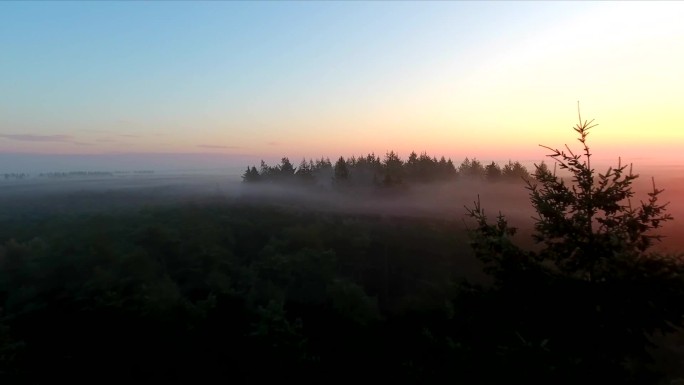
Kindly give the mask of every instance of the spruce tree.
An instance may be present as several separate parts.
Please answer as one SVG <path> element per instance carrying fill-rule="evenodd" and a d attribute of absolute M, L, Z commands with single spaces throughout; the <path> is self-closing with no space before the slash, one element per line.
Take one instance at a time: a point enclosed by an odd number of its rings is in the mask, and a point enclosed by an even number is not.
<path fill-rule="evenodd" d="M 650 249 L 660 236 L 652 232 L 672 219 L 659 199 L 663 190 L 653 187 L 644 201 L 634 202 L 633 182 L 638 178 L 631 166 L 620 163 L 598 174 L 591 164 L 592 154 L 586 140 L 594 121 L 582 121 L 581 117 L 574 129 L 583 148 L 577 153 L 566 146 L 563 150 L 544 146 L 558 169 L 570 176 L 569 181 L 552 171 L 544 164 L 538 165 L 532 179 L 527 182 L 532 206 L 536 212 L 533 237 L 538 246 L 527 250 L 512 242 L 516 231 L 500 213 L 495 223 L 489 222 L 478 200 L 466 213 L 478 224 L 471 232 L 474 251 L 493 280 L 491 286 L 472 286 L 481 295 L 480 314 L 486 314 L 494 340 L 492 349 L 502 349 L 502 362 L 515 362 L 510 378 L 522 378 L 531 372 L 548 381 L 571 383 L 586 381 L 619 383 L 644 381 L 643 373 L 649 354 L 650 337 L 656 332 L 671 332 L 682 325 L 684 314 L 684 266 L 680 258 L 654 253 Z"/>

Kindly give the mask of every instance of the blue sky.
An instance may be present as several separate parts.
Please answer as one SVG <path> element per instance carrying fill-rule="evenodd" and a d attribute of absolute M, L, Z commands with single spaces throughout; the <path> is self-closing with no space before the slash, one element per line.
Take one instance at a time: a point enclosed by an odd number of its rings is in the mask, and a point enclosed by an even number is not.
<path fill-rule="evenodd" d="M 79 154 L 126 153 L 186 153 L 209 152 L 248 156 L 337 156 L 395 149 L 404 154 L 412 149 L 456 156 L 495 156 L 494 151 L 524 155 L 540 141 L 567 138 L 546 132 L 548 125 L 572 126 L 576 101 L 582 99 L 589 113 L 603 113 L 604 123 L 616 126 L 635 119 L 617 119 L 618 112 L 643 106 L 645 117 L 666 116 L 664 136 L 667 142 L 684 143 L 680 128 L 681 99 L 673 99 L 682 57 L 680 16 L 684 17 L 683 6 L 614 3 L 526 2 L 2 2 L 0 12 L 0 152 Z M 481 144 L 483 137 L 501 137 L 502 143 L 487 147 Z M 636 77 L 639 94 L 622 88 Z M 633 52 L 641 49 L 648 62 L 635 62 Z M 627 131 L 637 135 L 619 146 L 641 141 L 634 127 Z M 614 64 L 630 62 L 622 70 Z M 510 134 L 518 126 L 520 134 Z"/>

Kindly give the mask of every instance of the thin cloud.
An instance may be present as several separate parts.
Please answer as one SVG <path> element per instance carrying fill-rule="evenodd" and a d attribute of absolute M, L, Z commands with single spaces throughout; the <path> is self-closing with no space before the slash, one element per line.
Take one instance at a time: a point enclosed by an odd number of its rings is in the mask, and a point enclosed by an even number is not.
<path fill-rule="evenodd" d="M 196 147 L 215 149 L 239 149 L 242 147 L 238 146 L 233 146 L 215 145 L 210 145 L 202 144 L 204 145 L 199 145 Z"/>
<path fill-rule="evenodd" d="M 95 129 L 80 129 L 77 131 L 81 132 L 85 132 L 99 134 L 110 134 L 113 132 L 109 130 Z"/>
<path fill-rule="evenodd" d="M 124 137 L 137 138 L 141 137 L 140 135 L 130 134 L 119 134 L 120 137 Z"/>
<path fill-rule="evenodd" d="M 67 142 L 71 143 L 74 142 L 73 137 L 69 135 L 45 135 L 23 134 L 0 134 L 0 138 L 17 141 L 38 142 Z"/>
<path fill-rule="evenodd" d="M 74 145 L 83 146 L 90 146 L 94 143 L 82 142 L 76 140 L 73 136 L 67 135 L 46 135 L 24 134 L 0 134 L 0 138 L 16 141 L 33 142 L 49 142 L 66 143 Z"/>
<path fill-rule="evenodd" d="M 280 145 L 280 142 L 274 141 L 270 141 L 266 143 L 267 145 L 272 146 L 276 146 Z"/>

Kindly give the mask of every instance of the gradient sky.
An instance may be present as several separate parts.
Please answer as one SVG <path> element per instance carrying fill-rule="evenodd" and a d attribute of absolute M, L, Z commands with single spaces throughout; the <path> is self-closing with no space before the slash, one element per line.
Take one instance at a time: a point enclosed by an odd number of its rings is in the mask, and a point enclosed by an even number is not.
<path fill-rule="evenodd" d="M 65 154 L 162 153 L 203 153 L 272 158 L 286 155 L 293 159 L 398 151 L 404 157 L 412 150 L 461 159 L 466 156 L 484 159 L 541 159 L 545 153 L 538 143 L 559 147 L 575 140 L 571 128 L 577 121 L 576 102 L 581 102 L 582 115 L 599 123 L 590 137 L 596 153 L 611 160 L 620 156 L 639 162 L 684 165 L 684 2 L 181 2 L 0 2 L 0 153 Z"/>

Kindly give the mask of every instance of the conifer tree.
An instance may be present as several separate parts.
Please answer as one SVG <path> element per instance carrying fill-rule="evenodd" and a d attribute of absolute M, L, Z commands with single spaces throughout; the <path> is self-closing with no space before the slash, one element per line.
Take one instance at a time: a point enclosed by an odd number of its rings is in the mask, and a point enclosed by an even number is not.
<path fill-rule="evenodd" d="M 344 157 L 340 156 L 334 167 L 334 182 L 337 184 L 343 184 L 348 182 L 350 175 L 348 167 Z"/>
<path fill-rule="evenodd" d="M 516 231 L 501 213 L 494 224 L 489 222 L 478 200 L 466 213 L 478 224 L 471 232 L 474 251 L 493 280 L 493 286 L 479 289 L 484 299 L 480 304 L 499 326 L 492 326 L 500 336 L 499 347 L 506 346 L 507 360 L 516 360 L 520 370 L 540 371 L 539 366 L 525 367 L 526 362 L 552 362 L 543 368 L 546 374 L 570 383 L 584 381 L 623 383 L 636 380 L 635 367 L 627 364 L 648 361 L 649 337 L 656 331 L 669 332 L 682 325 L 684 314 L 684 266 L 681 259 L 651 252 L 650 248 L 661 236 L 652 233 L 672 218 L 659 200 L 662 191 L 654 186 L 644 201 L 634 202 L 633 182 L 639 177 L 632 172 L 632 167 L 621 163 L 598 174 L 591 166 L 591 152 L 586 140 L 594 121 L 582 121 L 581 117 L 574 129 L 582 146 L 581 152 L 575 152 L 567 145 L 564 150 L 544 146 L 557 167 L 570 175 L 570 181 L 560 177 L 543 163 L 537 166 L 533 179 L 527 180 L 531 203 L 536 213 L 533 238 L 539 246 L 531 250 L 522 248 L 512 241 Z"/>

